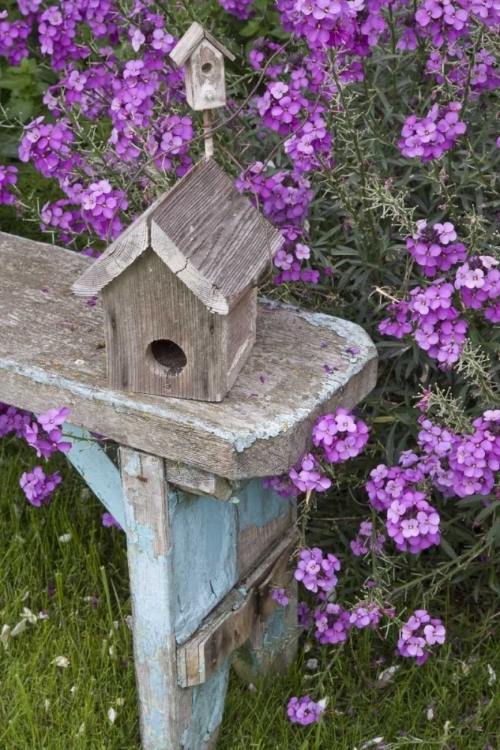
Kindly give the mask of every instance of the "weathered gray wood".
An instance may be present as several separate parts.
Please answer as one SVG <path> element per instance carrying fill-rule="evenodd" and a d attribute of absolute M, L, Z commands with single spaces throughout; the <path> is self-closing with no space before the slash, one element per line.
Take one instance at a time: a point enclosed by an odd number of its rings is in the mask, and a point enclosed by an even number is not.
<path fill-rule="evenodd" d="M 261 480 L 255 480 L 246 484 L 238 495 L 237 513 L 238 519 L 238 571 L 240 579 L 246 576 L 274 545 L 290 528 L 296 522 L 296 502 L 294 498 L 281 498 L 271 488 L 263 489 Z"/>
<path fill-rule="evenodd" d="M 150 248 L 131 266 L 102 291 L 104 313 L 108 385 L 114 389 L 131 392 L 220 402 L 229 389 L 227 340 L 228 316 L 213 315 L 207 308 L 162 261 Z M 181 349 L 185 359 L 181 360 L 168 356 L 168 349 L 155 359 L 154 342 L 169 341 Z"/>
<path fill-rule="evenodd" d="M 171 516 L 171 501 L 168 493 L 163 459 L 122 447 L 120 451 L 121 473 L 124 493 L 125 523 L 133 613 L 133 632 L 134 654 L 140 710 L 142 747 L 146 750 L 208 750 L 214 747 L 218 728 L 221 721 L 227 685 L 229 662 L 222 663 L 212 673 L 210 680 L 194 689 L 182 689 L 177 683 L 177 649 L 175 631 L 179 605 L 179 591 L 187 584 L 179 572 L 188 570 L 176 562 L 176 555 L 191 556 L 195 562 L 192 568 L 190 585 L 196 596 L 206 588 L 205 567 L 214 563 L 211 559 L 202 557 L 204 552 L 193 555 L 188 548 L 175 552 L 179 534 L 176 519 Z M 200 606 L 197 626 L 205 614 Z M 234 551 L 231 556 L 236 569 Z"/>
<path fill-rule="evenodd" d="M 130 583 L 132 600 L 134 660 L 140 709 L 141 735 L 144 750 L 180 750 L 183 731 L 191 719 L 192 694 L 177 687 L 176 674 L 176 645 L 174 631 L 174 619 L 175 603 L 172 591 L 174 584 L 167 496 L 162 459 L 121 448 L 120 455 L 122 479 L 125 498 L 125 513 Z"/>
<path fill-rule="evenodd" d="M 207 39 L 203 39 L 193 51 L 185 64 L 186 99 L 189 105 L 196 111 L 208 110 L 225 106 L 226 102 L 224 67 L 224 61 L 222 53 Z"/>
<path fill-rule="evenodd" d="M 297 531 L 293 528 L 280 539 L 268 554 L 251 573 L 238 584 L 210 614 L 202 623 L 192 638 L 178 648 L 178 674 L 179 684 L 185 687 L 202 684 L 236 648 L 251 640 L 260 648 L 265 636 L 266 620 L 274 611 L 277 605 L 271 595 L 272 589 L 282 586 L 289 563 L 291 554 L 298 540 Z"/>
<path fill-rule="evenodd" d="M 196 170 L 192 170 L 170 191 L 168 200 L 160 205 L 153 215 L 152 247 L 191 290 L 215 311 L 224 314 L 239 301 L 239 296 L 250 284 L 254 284 L 284 241 L 281 235 L 254 207 L 247 198 L 238 192 L 232 179 L 210 158 L 198 164 Z"/>
<path fill-rule="evenodd" d="M 150 217 L 158 206 L 166 199 L 168 193 L 159 198 L 120 235 L 106 250 L 99 259 L 99 265 L 94 263 L 86 268 L 82 276 L 72 282 L 72 290 L 75 294 L 89 297 L 96 294 L 123 271 L 150 246 Z"/>
<path fill-rule="evenodd" d="M 211 473 L 180 462 L 170 461 L 166 460 L 167 479 L 169 484 L 185 492 L 194 494 L 200 496 L 212 497 L 224 502 L 228 501 L 235 495 L 239 488 L 236 485 L 221 477 Z"/>
<path fill-rule="evenodd" d="M 283 237 L 252 205 L 249 200 L 238 192 L 232 179 L 211 159 L 204 159 L 192 168 L 173 188 L 136 221 L 126 233 L 112 244 L 104 254 L 73 283 L 73 291 L 78 294 L 95 295 L 115 279 L 150 246 L 176 275 L 213 311 L 224 315 L 240 301 L 240 296 L 250 285 L 254 284 L 283 242 Z"/>
<path fill-rule="evenodd" d="M 231 61 L 235 60 L 235 56 L 208 31 L 203 28 L 199 23 L 195 21 L 170 53 L 170 56 L 178 66 L 184 65 L 198 45 L 205 39 L 209 41 Z"/>
<path fill-rule="evenodd" d="M 67 405 L 72 409 L 71 422 L 128 445 L 232 479 L 280 474 L 296 462 L 311 446 L 311 427 L 317 416 L 341 405 L 350 409 L 376 385 L 376 349 L 366 333 L 357 325 L 324 315 L 309 313 L 264 302 L 259 303 L 256 345 L 228 395 L 219 405 L 112 391 L 106 385 L 102 311 L 99 306 L 87 307 L 84 301 L 71 295 L 70 285 L 90 264 L 89 259 L 52 246 L 0 233 L 0 400 L 40 413 L 50 405 Z M 350 347 L 356 347 L 356 354 L 349 353 Z"/>

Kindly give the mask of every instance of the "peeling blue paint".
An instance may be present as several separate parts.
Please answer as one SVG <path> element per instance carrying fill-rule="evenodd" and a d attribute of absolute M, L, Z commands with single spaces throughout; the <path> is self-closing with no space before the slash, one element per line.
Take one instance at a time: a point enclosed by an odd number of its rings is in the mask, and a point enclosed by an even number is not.
<path fill-rule="evenodd" d="M 66 454 L 69 460 L 93 492 L 123 528 L 125 527 L 124 499 L 120 475 L 119 471 L 100 445 L 92 437 L 89 432 L 79 427 L 69 424 L 64 424 L 64 434 L 72 443 L 72 449 Z"/>
<path fill-rule="evenodd" d="M 291 501 L 289 498 L 282 498 L 271 488 L 264 489 L 262 483 L 262 479 L 258 478 L 248 482 L 239 494 L 239 502 L 237 506 L 239 532 L 251 525 L 260 527 L 264 526 L 275 518 L 284 516 L 290 511 Z"/>
<path fill-rule="evenodd" d="M 176 593 L 175 631 L 178 642 L 184 642 L 196 629 L 201 621 L 221 600 L 237 582 L 237 506 L 209 497 L 203 497 L 180 491 L 169 494 L 169 505 L 174 574 Z"/>
<path fill-rule="evenodd" d="M 181 746 L 187 750 L 205 750 L 205 743 L 209 741 L 221 723 L 223 715 L 231 657 L 229 657 L 210 677 L 205 683 L 193 689 L 193 709 L 191 722 L 181 738 Z"/>

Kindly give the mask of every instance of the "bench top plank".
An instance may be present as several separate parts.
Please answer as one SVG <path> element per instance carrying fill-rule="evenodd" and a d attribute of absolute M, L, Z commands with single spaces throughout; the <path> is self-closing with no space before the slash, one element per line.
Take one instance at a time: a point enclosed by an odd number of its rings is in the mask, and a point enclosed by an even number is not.
<path fill-rule="evenodd" d="M 71 285 L 93 260 L 61 248 L 0 232 L 0 400 L 36 412 L 65 405 L 71 409 L 71 422 L 102 434 L 122 444 L 177 461 L 181 461 L 231 479 L 270 475 L 284 472 L 310 448 L 310 429 L 317 416 L 338 406 L 353 407 L 374 387 L 376 375 L 376 349 L 367 334 L 358 325 L 322 314 L 310 313 L 262 300 L 259 304 L 256 346 L 231 391 L 220 404 L 113 391 L 107 387 L 102 312 L 98 304 L 91 307 L 70 292 Z"/>

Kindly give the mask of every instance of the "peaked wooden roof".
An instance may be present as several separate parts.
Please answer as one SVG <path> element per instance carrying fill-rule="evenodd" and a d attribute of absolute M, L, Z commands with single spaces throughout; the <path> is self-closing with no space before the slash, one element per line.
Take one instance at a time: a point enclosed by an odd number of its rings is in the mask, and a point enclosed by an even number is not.
<path fill-rule="evenodd" d="M 206 30 L 198 23 L 194 22 L 180 40 L 170 53 L 170 56 L 178 66 L 184 65 L 191 55 L 201 42 L 205 39 L 218 49 L 225 56 L 233 62 L 236 57 L 210 33 Z"/>
<path fill-rule="evenodd" d="M 236 188 L 232 179 L 211 159 L 204 159 L 194 167 L 165 195 L 158 200 L 127 229 L 75 283 L 72 288 L 76 294 L 87 296 L 95 295 L 123 272 L 150 246 L 165 263 L 208 308 L 220 314 L 227 314 L 245 288 L 256 281 L 283 243 L 283 237 Z"/>

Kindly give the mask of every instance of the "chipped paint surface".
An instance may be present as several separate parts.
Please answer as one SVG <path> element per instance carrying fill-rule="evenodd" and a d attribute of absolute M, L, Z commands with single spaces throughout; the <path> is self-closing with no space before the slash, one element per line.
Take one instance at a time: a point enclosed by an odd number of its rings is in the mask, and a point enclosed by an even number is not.
<path fill-rule="evenodd" d="M 243 531 L 251 525 L 262 527 L 266 525 L 276 518 L 285 516 L 290 510 L 290 498 L 282 498 L 271 488 L 264 489 L 262 485 L 262 479 L 258 478 L 249 482 L 242 490 L 238 496 L 239 501 L 237 505 L 238 523 L 238 528 L 239 532 Z"/>
<path fill-rule="evenodd" d="M 193 710 L 190 724 L 181 737 L 181 745 L 184 750 L 206 750 L 207 744 L 216 732 L 222 720 L 226 695 L 231 657 L 229 657 L 210 677 L 206 682 L 193 689 Z"/>
<path fill-rule="evenodd" d="M 236 545 L 237 541 L 237 507 L 231 503 L 224 503 L 212 497 L 199 496 L 180 491 L 170 493 L 169 500 L 175 586 L 175 631 L 178 642 L 183 642 L 196 630 L 200 621 L 214 608 L 236 583 L 238 578 Z"/>
<path fill-rule="evenodd" d="M 69 460 L 90 488 L 120 525 L 124 528 L 125 522 L 123 493 L 119 470 L 107 455 L 104 450 L 88 431 L 76 426 L 66 423 L 63 428 L 64 434 L 72 443 L 72 449 L 66 454 Z"/>

